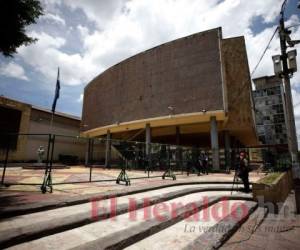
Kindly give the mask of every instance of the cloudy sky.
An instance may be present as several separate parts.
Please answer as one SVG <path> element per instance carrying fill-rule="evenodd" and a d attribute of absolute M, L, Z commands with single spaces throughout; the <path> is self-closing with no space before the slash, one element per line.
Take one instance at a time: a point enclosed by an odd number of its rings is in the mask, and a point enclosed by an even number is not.
<path fill-rule="evenodd" d="M 61 68 L 61 97 L 58 102 L 57 110 L 81 116 L 82 97 L 83 89 L 89 81 L 109 67 L 130 56 L 149 48 L 174 39 L 205 30 L 222 26 L 224 38 L 245 35 L 250 71 L 253 69 L 274 31 L 278 22 L 278 16 L 282 0 L 135 0 L 42 0 L 45 15 L 40 18 L 36 24 L 28 27 L 27 32 L 32 36 L 38 38 L 38 42 L 27 47 L 18 48 L 18 54 L 13 58 L 5 58 L 0 55 L 0 94 L 32 104 L 50 108 L 52 103 L 56 81 L 57 67 Z M 254 76 L 272 75 L 273 71 L 271 56 L 279 53 L 279 41 L 276 35 Z M 300 134 L 300 72 L 294 75 L 292 82 L 295 113 L 297 120 L 298 134 Z M 296 8 L 297 0 L 289 0 L 286 12 L 287 25 L 300 24 L 300 10 Z M 292 39 L 300 39 L 300 27 L 298 26 L 293 29 Z"/>

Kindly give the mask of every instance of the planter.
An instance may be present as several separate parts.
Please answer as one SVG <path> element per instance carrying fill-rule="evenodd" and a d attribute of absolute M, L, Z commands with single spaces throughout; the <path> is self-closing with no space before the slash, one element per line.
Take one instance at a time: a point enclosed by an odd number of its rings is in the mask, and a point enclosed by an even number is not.
<path fill-rule="evenodd" d="M 292 176 L 292 172 L 290 170 L 288 171 L 280 174 L 275 180 L 270 183 L 264 183 L 264 178 L 255 183 L 252 184 L 253 196 L 253 197 L 259 204 L 259 206 L 268 206 L 270 211 L 272 210 L 270 205 L 273 205 L 274 211 L 276 213 L 279 211 L 280 207 L 287 197 L 292 188 L 293 182 Z"/>

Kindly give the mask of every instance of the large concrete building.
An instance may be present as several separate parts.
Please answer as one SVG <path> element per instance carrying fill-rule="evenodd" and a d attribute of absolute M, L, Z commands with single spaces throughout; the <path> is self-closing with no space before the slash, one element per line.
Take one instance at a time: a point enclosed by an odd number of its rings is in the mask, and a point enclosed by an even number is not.
<path fill-rule="evenodd" d="M 287 144 L 287 133 L 285 120 L 284 103 L 284 96 L 283 89 L 282 80 L 276 76 L 266 76 L 254 79 L 253 80 L 255 86 L 255 90 L 253 93 L 255 105 L 256 122 L 257 132 L 259 137 L 259 141 L 263 144 Z"/>
<path fill-rule="evenodd" d="M 90 137 L 101 137 L 105 136 L 122 139 L 146 140 L 148 142 L 162 142 L 211 148 L 214 168 L 219 168 L 219 148 L 241 145 L 253 145 L 257 143 L 252 107 L 251 84 L 244 38 L 238 37 L 223 39 L 221 28 L 216 28 L 166 43 L 133 56 L 115 65 L 99 75 L 86 86 L 84 93 L 82 120 L 82 135 Z"/>

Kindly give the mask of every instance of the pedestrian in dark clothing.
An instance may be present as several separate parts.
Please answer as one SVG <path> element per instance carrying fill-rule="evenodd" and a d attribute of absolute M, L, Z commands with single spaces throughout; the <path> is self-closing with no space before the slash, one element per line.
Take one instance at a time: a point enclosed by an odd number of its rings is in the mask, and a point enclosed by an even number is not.
<path fill-rule="evenodd" d="M 249 171 L 248 160 L 247 160 L 245 152 L 241 152 L 240 154 L 238 174 L 238 177 L 241 178 L 242 181 L 244 185 L 244 190 L 247 194 L 250 190 L 249 185 Z"/>
<path fill-rule="evenodd" d="M 208 157 L 207 155 L 203 150 L 200 155 L 200 162 L 202 173 L 208 175 L 208 169 L 207 171 L 208 161 Z"/>
<path fill-rule="evenodd" d="M 197 171 L 197 175 L 200 176 L 201 168 L 199 160 L 200 153 L 199 155 L 199 149 L 195 148 L 194 148 L 192 150 L 192 170 Z"/>

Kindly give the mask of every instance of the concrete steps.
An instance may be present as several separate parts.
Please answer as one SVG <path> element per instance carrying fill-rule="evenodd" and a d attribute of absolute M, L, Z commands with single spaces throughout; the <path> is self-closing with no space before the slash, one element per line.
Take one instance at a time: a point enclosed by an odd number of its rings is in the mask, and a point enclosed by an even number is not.
<path fill-rule="evenodd" d="M 240 226 L 256 208 L 257 204 L 253 201 L 237 200 L 230 200 L 227 204 L 232 208 L 222 214 L 222 218 L 218 218 L 213 216 L 208 220 L 193 221 L 194 217 L 193 216 L 159 232 L 126 248 L 128 250 L 149 249 L 216 249 L 220 247 L 224 241 L 230 237 Z M 237 208 L 233 208 L 239 203 L 248 208 L 248 212 L 242 217 L 234 215 L 237 213 Z M 218 202 L 211 206 L 200 211 L 199 216 L 201 218 L 215 207 L 221 206 L 223 202 Z"/>
<path fill-rule="evenodd" d="M 112 200 L 102 200 L 94 203 L 94 214 L 99 216 L 96 221 L 91 212 L 91 204 L 87 203 L 19 216 L 0 221 L 0 238 L 1 248 L 8 247 L 12 249 L 120 249 L 130 246 L 140 240 L 146 240 L 152 237 L 157 233 L 159 234 L 183 222 L 182 220 L 190 214 L 195 213 L 195 209 L 199 210 L 208 209 L 203 201 L 204 198 L 210 207 L 216 203 L 220 203 L 224 197 L 229 197 L 231 203 L 240 200 L 249 208 L 248 215 L 255 208 L 256 204 L 252 201 L 251 195 L 234 192 L 231 196 L 231 185 L 217 185 L 195 185 L 177 186 L 130 195 L 118 197 L 115 204 Z M 110 210 L 112 203 L 115 209 Z M 194 204 L 192 206 L 186 205 L 190 203 Z"/>
<path fill-rule="evenodd" d="M 0 206 L 0 220 L 3 219 L 31 213 L 34 213 L 42 211 L 81 204 L 90 202 L 90 200 L 94 198 L 96 194 L 87 194 L 83 195 L 67 198 L 62 199 L 64 200 L 52 200 L 35 203 L 23 204 L 21 205 L 23 206 L 10 204 L 9 206 L 2 204 Z M 136 194 L 149 191 L 158 190 L 164 188 L 191 185 L 209 186 L 225 184 L 230 186 L 233 183 L 229 181 L 182 181 L 180 182 L 173 182 L 165 184 L 155 184 L 150 186 L 140 187 L 141 186 L 134 187 L 130 186 L 120 190 L 106 191 L 98 194 L 104 199 L 108 199 L 111 197 L 120 197 L 122 196 Z M 101 189 L 98 191 L 101 192 Z"/>

